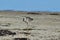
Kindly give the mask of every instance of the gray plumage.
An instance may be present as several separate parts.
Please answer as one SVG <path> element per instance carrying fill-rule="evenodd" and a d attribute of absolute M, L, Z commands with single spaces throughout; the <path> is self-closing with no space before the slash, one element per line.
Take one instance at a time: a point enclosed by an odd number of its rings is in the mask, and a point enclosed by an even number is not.
<path fill-rule="evenodd" d="M 29 17 L 25 17 L 24 19 L 23 17 L 23 21 L 28 24 L 29 22 L 33 21 L 33 18 Z"/>

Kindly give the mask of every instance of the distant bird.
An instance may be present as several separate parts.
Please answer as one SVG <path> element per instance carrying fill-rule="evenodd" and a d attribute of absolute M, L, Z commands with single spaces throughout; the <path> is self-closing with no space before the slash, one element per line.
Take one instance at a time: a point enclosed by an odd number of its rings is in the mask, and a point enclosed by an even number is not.
<path fill-rule="evenodd" d="M 33 18 L 29 17 L 25 17 L 24 19 L 23 17 L 23 21 L 28 24 L 29 22 L 33 21 Z"/>
<path fill-rule="evenodd" d="M 33 18 L 29 17 L 24 17 L 23 19 L 23 23 L 24 21 L 27 25 L 27 28 L 26 27 L 27 33 L 23 32 L 25 33 L 23 34 L 28 34 L 26 36 L 31 33 L 28 33 L 30 31 L 28 29 L 30 29 L 29 26 L 30 28 L 29 24 L 32 20 L 33 22 Z"/>

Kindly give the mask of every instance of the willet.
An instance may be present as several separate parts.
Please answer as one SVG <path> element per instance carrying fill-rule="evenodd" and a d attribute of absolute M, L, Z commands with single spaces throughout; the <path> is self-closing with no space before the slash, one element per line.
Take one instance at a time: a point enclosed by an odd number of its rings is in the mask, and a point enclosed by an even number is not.
<path fill-rule="evenodd" d="M 29 17 L 25 17 L 24 19 L 23 17 L 23 20 L 28 26 L 29 22 L 33 21 L 33 18 Z"/>
<path fill-rule="evenodd" d="M 24 21 L 27 25 L 27 27 L 24 29 L 26 29 L 26 33 L 30 33 L 29 32 L 29 28 L 30 29 L 32 28 L 28 26 L 31 25 L 29 24 L 32 20 L 33 22 L 33 18 L 29 17 L 25 17 L 24 19 L 23 17 L 23 23 Z M 25 35 L 27 36 L 28 34 Z"/>

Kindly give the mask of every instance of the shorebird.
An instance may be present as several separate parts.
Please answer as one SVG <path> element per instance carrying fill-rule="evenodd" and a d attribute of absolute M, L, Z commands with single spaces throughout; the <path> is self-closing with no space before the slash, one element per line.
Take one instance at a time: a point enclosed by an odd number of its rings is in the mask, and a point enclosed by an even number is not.
<path fill-rule="evenodd" d="M 26 33 L 25 33 L 27 37 L 29 33 L 29 31 L 28 29 L 32 28 L 29 26 L 29 24 L 30 22 L 34 20 L 32 19 L 34 18 L 28 17 L 25 16 L 23 19 L 23 23 L 24 21 L 27 25 L 28 26 L 24 29 L 26 29 Z"/>
<path fill-rule="evenodd" d="M 27 24 L 29 24 L 29 22 L 33 21 L 33 18 L 29 17 L 25 17 L 24 19 L 23 17 L 23 21 Z"/>

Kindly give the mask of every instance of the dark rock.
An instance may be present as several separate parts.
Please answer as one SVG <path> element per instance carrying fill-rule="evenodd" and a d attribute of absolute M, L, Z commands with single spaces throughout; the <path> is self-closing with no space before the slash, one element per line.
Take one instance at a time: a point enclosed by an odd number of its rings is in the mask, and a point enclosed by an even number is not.
<path fill-rule="evenodd" d="M 39 15 L 41 13 L 30 12 L 26 13 L 28 14 Z"/>
<path fill-rule="evenodd" d="M 14 40 L 27 40 L 27 38 L 14 38 Z"/>
<path fill-rule="evenodd" d="M 49 15 L 60 15 L 57 13 L 52 13 Z"/>
<path fill-rule="evenodd" d="M 15 34 L 17 33 L 13 32 L 6 30 L 0 30 L 0 36 L 11 35 L 17 35 Z"/>
<path fill-rule="evenodd" d="M 13 32 L 10 32 L 9 35 L 16 35 L 16 33 L 15 32 L 11 33 Z"/>

